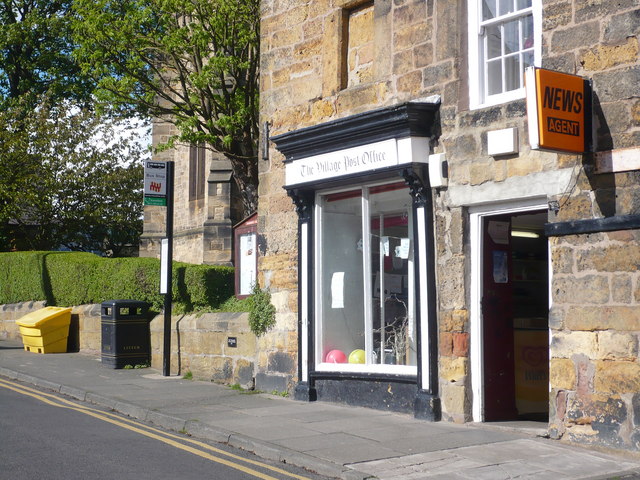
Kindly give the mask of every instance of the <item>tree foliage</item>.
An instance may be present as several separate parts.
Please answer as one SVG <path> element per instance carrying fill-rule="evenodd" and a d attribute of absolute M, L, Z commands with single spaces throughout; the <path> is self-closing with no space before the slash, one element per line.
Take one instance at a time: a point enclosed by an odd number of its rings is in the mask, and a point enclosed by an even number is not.
<path fill-rule="evenodd" d="M 72 57 L 71 53 L 74 48 L 71 38 L 71 0 L 0 0 L 0 108 L 6 108 L 7 104 L 19 98 L 23 103 L 27 101 L 35 102 L 39 95 L 46 93 L 53 99 L 70 98 L 77 100 L 85 100 L 89 98 L 92 88 L 88 78 L 81 74 L 79 66 Z"/>
<path fill-rule="evenodd" d="M 0 238 L 0 250 L 17 249 L 53 249 L 65 247 L 71 250 L 100 252 L 104 254 L 120 255 L 128 245 L 137 243 L 142 230 L 142 160 L 149 151 L 144 145 L 139 144 L 135 135 L 126 136 L 126 127 L 64 101 L 53 103 L 44 99 L 37 110 L 31 109 L 29 102 L 17 103 L 13 107 L 0 112 Z"/>
<path fill-rule="evenodd" d="M 140 232 L 142 167 L 139 161 L 146 150 L 129 139 L 112 145 L 97 141 L 97 137 L 112 138 L 120 133 L 118 126 L 90 112 L 95 84 L 90 76 L 84 74 L 72 53 L 77 47 L 72 38 L 72 0 L 0 0 L 0 250 L 15 249 L 51 249 L 65 246 L 71 249 L 119 253 L 123 245 L 136 242 Z"/>
<path fill-rule="evenodd" d="M 178 133 L 166 146 L 171 146 L 176 142 L 205 143 L 214 150 L 223 153 L 231 161 L 234 177 L 243 195 L 245 212 L 253 212 L 257 205 L 258 73 L 259 57 L 259 0 L 75 0 L 74 5 L 76 19 L 74 23 L 74 40 L 80 45 L 75 54 L 85 73 L 91 75 L 97 83 L 96 97 L 104 104 L 123 114 L 135 112 L 162 118 L 176 125 Z"/>

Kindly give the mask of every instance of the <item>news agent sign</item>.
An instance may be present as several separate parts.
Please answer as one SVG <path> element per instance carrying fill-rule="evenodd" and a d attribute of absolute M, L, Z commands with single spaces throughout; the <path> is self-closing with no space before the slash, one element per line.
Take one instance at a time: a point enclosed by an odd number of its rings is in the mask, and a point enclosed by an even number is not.
<path fill-rule="evenodd" d="M 583 77 L 529 66 L 525 72 L 525 78 L 529 132 L 531 148 L 574 153 L 583 153 L 591 150 L 592 122 L 592 105 L 591 82 Z"/>
<path fill-rule="evenodd" d="M 153 205 L 166 206 L 167 204 L 166 194 L 167 186 L 167 165 L 163 162 L 146 161 L 144 171 L 144 205 Z"/>

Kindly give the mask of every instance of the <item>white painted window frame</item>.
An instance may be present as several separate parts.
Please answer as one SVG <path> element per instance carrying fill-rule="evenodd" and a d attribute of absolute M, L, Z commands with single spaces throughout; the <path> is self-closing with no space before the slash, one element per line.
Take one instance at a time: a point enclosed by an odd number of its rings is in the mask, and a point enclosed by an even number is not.
<path fill-rule="evenodd" d="M 372 326 L 372 315 L 371 304 L 364 296 L 365 292 L 372 292 L 370 269 L 367 265 L 369 261 L 367 256 L 371 248 L 369 237 L 369 215 L 368 194 L 369 188 L 390 183 L 388 180 L 321 191 L 316 192 L 315 202 L 314 269 L 315 273 L 314 282 L 315 287 L 314 294 L 316 300 L 322 298 L 322 249 L 318 246 L 322 244 L 322 204 L 321 197 L 328 195 L 358 188 L 362 188 L 362 210 L 363 218 L 362 222 L 363 234 L 364 284 L 363 301 L 365 301 L 365 329 L 367 333 L 365 337 L 365 348 L 368 353 L 367 359 L 370 364 L 338 364 L 326 363 L 322 361 L 322 347 L 323 341 L 321 320 L 323 317 L 322 302 L 315 300 L 314 345 L 316 349 L 313 353 L 315 362 L 315 370 L 321 372 L 390 374 L 401 375 L 417 375 L 418 366 L 403 365 L 371 364 L 372 338 L 371 332 Z M 415 305 L 410 304 L 415 302 L 415 294 L 410 293 L 409 315 L 413 317 L 409 320 L 415 323 Z M 415 281 L 413 274 L 413 265 L 414 259 L 410 258 L 408 267 L 409 273 L 409 281 Z M 415 239 L 410 216 L 409 233 Z M 422 317 L 422 323 L 426 325 L 426 317 Z M 412 216 L 412 209 L 408 211 Z M 421 339 L 424 346 L 425 339 Z"/>
<path fill-rule="evenodd" d="M 299 293 L 301 297 L 301 330 L 299 334 L 301 339 L 301 350 L 302 376 L 301 380 L 306 383 L 309 379 L 309 320 L 308 316 L 309 300 L 309 273 L 307 268 L 309 257 L 308 245 L 309 225 L 308 221 L 301 224 L 300 233 L 300 240 L 299 244 L 301 249 L 300 263 L 305 267 L 299 269 L 301 280 L 301 288 Z"/>
<path fill-rule="evenodd" d="M 470 108 L 475 109 L 487 107 L 525 98 L 525 91 L 524 87 L 504 93 L 489 96 L 485 96 L 486 75 L 487 77 L 483 52 L 484 48 L 484 35 L 482 23 L 482 0 L 468 0 L 468 40 L 469 92 Z M 526 15 L 530 11 L 533 16 L 534 32 L 534 65 L 540 68 L 542 56 L 542 0 L 532 0 L 532 7 L 526 9 Z M 523 11 L 519 11 L 499 17 L 495 21 L 500 23 L 523 16 Z"/>
<path fill-rule="evenodd" d="M 483 343 L 481 303 L 482 297 L 482 266 L 483 236 L 482 222 L 485 217 L 506 214 L 515 214 L 548 209 L 547 197 L 541 197 L 496 204 L 491 204 L 469 207 L 470 237 L 471 276 L 470 293 L 470 354 L 473 422 L 484 422 L 484 367 L 483 360 L 484 356 Z M 551 283 L 551 267 L 549 273 L 549 290 Z"/>

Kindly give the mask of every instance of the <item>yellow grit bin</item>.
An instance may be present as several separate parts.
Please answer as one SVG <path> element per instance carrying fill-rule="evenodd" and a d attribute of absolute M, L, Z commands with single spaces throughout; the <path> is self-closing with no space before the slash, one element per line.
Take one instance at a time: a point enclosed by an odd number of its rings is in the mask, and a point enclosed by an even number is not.
<path fill-rule="evenodd" d="M 71 317 L 72 308 L 58 307 L 51 306 L 43 308 L 22 317 L 16 322 L 20 329 L 25 350 L 30 352 L 39 353 L 63 353 L 67 351 L 67 342 Z"/>

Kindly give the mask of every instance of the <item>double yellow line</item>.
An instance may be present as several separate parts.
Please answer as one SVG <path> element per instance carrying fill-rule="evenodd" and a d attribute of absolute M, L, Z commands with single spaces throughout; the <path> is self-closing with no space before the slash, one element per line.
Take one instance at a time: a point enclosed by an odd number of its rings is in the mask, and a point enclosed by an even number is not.
<path fill-rule="evenodd" d="M 284 477 L 302 480 L 310 480 L 310 479 L 264 463 L 233 454 L 188 437 L 175 435 L 123 417 L 113 413 L 103 411 L 79 404 L 53 394 L 46 393 L 0 378 L 0 387 L 34 398 L 46 404 L 56 407 L 70 409 L 159 441 L 208 460 L 240 471 L 263 480 L 280 480 Z M 246 466 L 248 464 L 279 474 L 281 477 L 275 477 Z"/>

